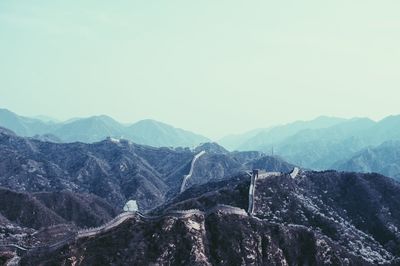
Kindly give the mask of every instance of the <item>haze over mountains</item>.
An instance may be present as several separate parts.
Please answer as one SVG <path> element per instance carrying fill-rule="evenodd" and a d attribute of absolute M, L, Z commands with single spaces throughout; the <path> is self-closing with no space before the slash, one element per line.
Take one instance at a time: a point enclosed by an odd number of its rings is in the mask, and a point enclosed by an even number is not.
<path fill-rule="evenodd" d="M 400 1 L 110 1 L 0 1 L 0 266 L 215 266 L 400 266 L 400 74 Z"/>
<path fill-rule="evenodd" d="M 30 118 L 18 115 L 6 109 L 0 109 L 0 126 L 10 129 L 20 136 L 33 137 L 35 136 L 40 138 L 46 135 L 56 141 L 57 139 L 63 142 L 74 142 L 78 141 L 88 143 L 104 140 L 106 137 L 123 138 L 132 141 L 136 143 L 158 147 L 164 146 L 183 147 L 194 147 L 201 143 L 210 141 L 206 137 L 153 120 L 143 120 L 130 125 L 124 125 L 105 115 L 82 118 L 72 119 L 65 122 L 55 122 L 47 118 L 43 120 L 35 118 Z"/>
<path fill-rule="evenodd" d="M 341 122 L 345 121 L 345 119 L 321 116 L 311 121 L 298 121 L 285 125 L 261 129 L 252 130 L 243 134 L 229 135 L 225 137 L 220 140 L 221 145 L 222 145 L 229 149 L 248 150 L 253 150 L 266 149 L 269 144 L 278 143 L 282 141 L 286 138 L 291 136 L 303 130 L 309 129 L 313 129 L 324 128 L 335 125 Z"/>
<path fill-rule="evenodd" d="M 8 202 L 0 207 L 0 235 L 2 240 L 17 244 L 30 251 L 16 254 L 0 252 L 0 259 L 6 261 L 14 257 L 20 259 L 20 265 L 97 265 L 124 264 L 152 265 L 156 264 L 191 265 L 239 265 L 244 260 L 245 264 L 280 265 L 284 262 L 288 265 L 398 265 L 400 253 L 398 228 L 400 224 L 400 184 L 387 177 L 375 174 L 342 173 L 333 171 L 318 172 L 302 170 L 295 178 L 288 174 L 294 166 L 281 160 L 254 151 L 230 152 L 215 143 L 206 143 L 193 150 L 185 149 L 157 148 L 109 139 L 90 144 L 80 143 L 55 143 L 17 136 L 9 130 L 3 128 L 0 132 L 0 186 L 0 200 Z M 265 169 L 282 173 L 258 178 L 254 198 L 254 216 L 248 213 L 250 177 L 246 171 L 255 168 Z M 141 213 L 125 213 L 122 219 L 112 217 L 121 212 L 121 206 L 129 199 L 137 200 Z M 179 191 L 183 178 L 189 171 L 192 158 L 200 151 L 206 152 L 195 164 L 193 174 L 184 191 Z M 88 237 L 81 228 L 100 226 L 89 230 L 92 234 Z M 16 247 L 0 246 L 2 250 L 11 250 Z"/>
<path fill-rule="evenodd" d="M 318 170 L 327 169 L 336 169 L 357 170 L 362 169 L 365 171 L 371 170 L 397 178 L 400 173 L 398 169 L 399 165 L 396 153 L 398 146 L 395 141 L 400 140 L 400 116 L 389 116 L 377 122 L 367 118 L 360 118 L 346 119 L 326 117 L 320 117 L 310 121 L 299 121 L 285 125 L 257 131 L 256 135 L 252 132 L 241 135 L 231 136 L 221 139 L 219 143 L 232 150 L 255 150 L 269 153 L 273 152 L 281 156 L 290 162 L 305 167 Z M 384 143 L 385 149 L 381 151 L 382 158 L 391 162 L 391 170 L 382 170 L 385 166 L 378 166 L 381 161 L 374 161 L 375 166 L 369 165 L 373 162 L 367 160 L 360 162 L 361 158 L 357 161 L 366 165 L 362 167 L 345 167 L 340 165 L 349 160 L 365 149 L 379 146 Z"/>
<path fill-rule="evenodd" d="M 373 171 L 395 178 L 400 177 L 400 164 L 397 159 L 396 151 L 398 147 L 395 142 L 400 140 L 400 116 L 390 116 L 376 122 L 367 118 L 359 118 L 347 119 L 332 117 L 322 116 L 313 120 L 307 121 L 298 121 L 284 125 L 267 128 L 259 128 L 242 134 L 228 135 L 217 142 L 228 150 L 251 151 L 258 151 L 268 154 L 273 153 L 283 158 L 290 163 L 311 169 L 320 170 L 326 169 L 349 170 L 354 170 L 366 172 Z M 192 132 L 184 130 L 153 120 L 143 120 L 131 125 L 124 125 L 107 116 L 95 116 L 87 118 L 74 119 L 64 122 L 56 122 L 47 117 L 40 117 L 45 120 L 20 116 L 4 109 L 0 109 L 0 126 L 10 129 L 19 135 L 33 137 L 42 141 L 59 142 L 77 142 L 91 143 L 103 140 L 108 137 L 113 137 L 119 139 L 126 139 L 138 144 L 142 144 L 157 147 L 195 147 L 201 143 L 210 142 L 208 138 Z M 371 161 L 365 156 L 358 157 L 356 164 L 354 158 L 367 149 L 377 148 L 385 142 L 385 147 L 380 153 L 382 160 Z"/>
<path fill-rule="evenodd" d="M 376 172 L 400 180 L 400 141 L 388 141 L 376 147 L 367 148 L 359 152 L 354 155 L 349 159 L 337 162 L 332 168 L 344 171 L 361 172 Z"/>
<path fill-rule="evenodd" d="M 0 261 L 20 260 L 21 265 L 65 265 L 155 264 L 196 265 L 279 264 L 298 265 L 398 265 L 400 254 L 399 183 L 383 175 L 328 171 L 318 172 L 301 169 L 293 176 L 289 173 L 298 165 L 362 172 L 381 172 L 393 178 L 400 178 L 400 150 L 399 117 L 390 117 L 378 122 L 363 118 L 349 119 L 321 117 L 311 121 L 300 121 L 283 126 L 256 130 L 242 136 L 230 136 L 227 140 L 238 145 L 237 151 L 230 151 L 215 143 L 206 142 L 193 148 L 148 146 L 188 146 L 196 135 L 152 120 L 144 120 L 132 125 L 123 125 L 106 116 L 76 119 L 64 123 L 43 121 L 19 116 L 3 110 L 1 123 L 18 131 L 0 127 L 0 199 L 5 203 L 0 208 Z M 270 172 L 258 178 L 252 195 L 249 171 L 253 169 L 266 169 Z M 134 200 L 138 212 L 123 212 L 123 205 Z M 126 132 L 131 132 L 130 139 L 147 145 L 138 144 L 126 139 Z M 274 147 L 274 156 L 266 155 Z M 252 201 L 254 211 L 248 210 Z M 282 155 L 291 161 L 281 160 Z"/>

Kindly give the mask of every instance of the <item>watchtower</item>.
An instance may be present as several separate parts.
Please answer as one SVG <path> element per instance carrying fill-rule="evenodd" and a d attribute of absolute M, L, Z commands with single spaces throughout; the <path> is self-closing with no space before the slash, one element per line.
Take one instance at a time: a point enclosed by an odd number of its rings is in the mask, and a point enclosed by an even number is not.
<path fill-rule="evenodd" d="M 258 178 L 259 172 L 259 170 L 257 169 L 253 169 L 252 172 L 253 178 Z"/>

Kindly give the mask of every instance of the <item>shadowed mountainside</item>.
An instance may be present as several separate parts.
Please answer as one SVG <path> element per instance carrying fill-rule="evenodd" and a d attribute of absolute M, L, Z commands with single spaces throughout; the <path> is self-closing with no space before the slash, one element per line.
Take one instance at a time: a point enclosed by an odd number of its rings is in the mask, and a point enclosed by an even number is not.
<path fill-rule="evenodd" d="M 58 264 L 75 265 L 100 264 L 135 264 L 146 265 L 171 263 L 175 265 L 239 265 L 243 264 L 276 265 L 397 265 L 399 261 L 399 236 L 396 229 L 400 226 L 400 185 L 384 176 L 368 174 L 342 173 L 332 171 L 322 172 L 302 172 L 294 179 L 285 174 L 258 179 L 255 194 L 255 217 L 250 216 L 231 207 L 224 207 L 217 204 L 226 203 L 243 209 L 248 192 L 249 176 L 236 176 L 231 182 L 221 181 L 190 188 L 171 202 L 168 207 L 158 209 L 165 215 L 152 219 L 137 214 L 111 230 L 90 238 L 81 238 L 55 250 L 44 250 L 27 254 L 22 261 L 23 265 L 33 265 L 40 262 L 44 265 Z M 167 210 L 192 208 L 196 207 L 202 210 L 178 216 L 168 214 Z"/>
<path fill-rule="evenodd" d="M 66 190 L 78 193 L 89 193 L 94 194 L 106 200 L 115 207 L 121 209 L 128 200 L 136 200 L 140 210 L 145 211 L 160 205 L 178 193 L 184 178 L 188 174 L 193 159 L 196 153 L 186 149 L 157 148 L 134 144 L 124 140 L 117 140 L 109 139 L 92 144 L 78 143 L 59 143 L 45 142 L 34 139 L 19 137 L 5 130 L 0 133 L 0 185 L 17 191 L 40 192 L 53 192 Z M 234 153 L 225 152 L 222 147 L 216 147 L 216 144 L 212 144 L 217 152 L 224 151 L 224 153 L 215 153 L 211 150 L 199 159 L 194 166 L 193 174 L 186 187 L 229 178 L 236 173 L 251 169 L 253 161 L 260 160 L 264 155 L 256 152 Z M 280 160 L 269 158 L 263 166 L 267 169 L 285 171 L 292 166 Z"/>
<path fill-rule="evenodd" d="M 0 187 L 0 201 L 3 203 L 0 207 L 0 215 L 8 220 L 1 224 L 13 223 L 20 226 L 38 229 L 44 227 L 71 222 L 80 227 L 91 227 L 101 225 L 114 217 L 117 213 L 116 209 L 100 198 L 94 195 L 84 194 L 78 194 L 66 191 L 36 193 L 18 192 Z"/>

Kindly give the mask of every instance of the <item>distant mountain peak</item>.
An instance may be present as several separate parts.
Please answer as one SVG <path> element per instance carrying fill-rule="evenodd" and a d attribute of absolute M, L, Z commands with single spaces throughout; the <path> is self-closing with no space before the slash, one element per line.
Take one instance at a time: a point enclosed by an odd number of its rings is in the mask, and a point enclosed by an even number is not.
<path fill-rule="evenodd" d="M 133 139 L 133 141 L 142 144 L 150 145 L 155 146 L 171 146 L 194 147 L 204 142 L 208 142 L 210 140 L 205 137 L 195 133 L 179 128 L 172 126 L 168 124 L 151 119 L 144 119 L 146 120 L 141 120 L 129 126 L 128 128 Z M 148 142 L 150 138 L 153 142 Z"/>
<path fill-rule="evenodd" d="M 194 150 L 196 152 L 207 151 L 205 152 L 209 153 L 225 154 L 229 153 L 226 149 L 217 143 L 215 142 L 205 142 L 207 143 L 203 143 L 196 147 Z"/>
<path fill-rule="evenodd" d="M 131 125 L 131 127 L 149 126 L 151 126 L 163 128 L 171 128 L 186 131 L 186 130 L 179 128 L 173 126 L 163 122 L 157 121 L 159 120 L 149 119 L 142 119 Z"/>
<path fill-rule="evenodd" d="M 319 116 L 314 119 L 313 119 L 309 121 L 319 121 L 323 120 L 324 121 L 329 120 L 333 120 L 342 121 L 346 120 L 346 119 L 338 117 L 325 115 L 320 115 L 322 116 Z"/>
<path fill-rule="evenodd" d="M 0 126 L 14 130 L 17 135 L 44 139 L 40 136 L 48 136 L 53 135 L 63 142 L 80 142 L 91 143 L 103 140 L 109 137 L 120 139 L 125 139 L 140 144 L 158 147 L 164 146 L 175 147 L 194 147 L 203 142 L 209 141 L 209 139 L 200 135 L 151 119 L 147 119 L 139 121 L 131 125 L 122 124 L 107 115 L 97 115 L 88 117 L 71 119 L 61 123 L 53 122 L 51 123 L 36 119 L 19 116 L 6 109 L 0 109 Z"/>
<path fill-rule="evenodd" d="M 394 123 L 392 122 L 400 123 L 400 115 L 392 115 L 388 116 L 377 122 L 380 123 Z"/>
<path fill-rule="evenodd" d="M 72 123 L 76 121 L 91 121 L 108 122 L 112 122 L 119 123 L 111 117 L 106 115 L 94 115 L 96 116 L 92 116 L 79 119 L 70 122 Z"/>

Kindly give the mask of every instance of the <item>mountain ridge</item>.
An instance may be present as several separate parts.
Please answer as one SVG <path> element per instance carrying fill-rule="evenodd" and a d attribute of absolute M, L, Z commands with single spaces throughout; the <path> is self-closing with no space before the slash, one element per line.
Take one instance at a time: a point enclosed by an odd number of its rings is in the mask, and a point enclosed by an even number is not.
<path fill-rule="evenodd" d="M 333 164 L 331 168 L 336 170 L 369 173 L 374 172 L 382 174 L 393 178 L 400 182 L 400 140 L 390 140 L 392 141 L 387 141 L 378 146 L 374 147 L 368 147 L 360 151 L 347 159 L 340 160 Z"/>
<path fill-rule="evenodd" d="M 149 265 L 158 264 L 197 265 L 239 265 L 243 264 L 274 265 L 398 265 L 400 252 L 398 248 L 399 238 L 395 229 L 400 223 L 400 213 L 398 209 L 400 184 L 386 177 L 372 174 L 342 173 L 333 171 L 315 172 L 303 171 L 295 179 L 286 173 L 258 180 L 255 195 L 255 215 L 249 215 L 243 210 L 248 199 L 250 180 L 244 176 L 216 183 L 209 183 L 190 188 L 166 206 L 162 207 L 150 216 L 139 214 L 130 214 L 128 218 L 107 230 L 99 231 L 88 237 L 78 237 L 71 241 L 65 241 L 53 248 L 39 249 L 35 252 L 29 252 L 21 261 L 28 266 L 42 261 L 51 264 L 101 264 L 107 265 L 111 263 Z M 352 192 L 351 187 L 357 190 L 357 196 Z M 366 204 L 369 208 L 359 208 Z"/>
<path fill-rule="evenodd" d="M 107 137 L 122 138 L 130 140 L 136 143 L 159 147 L 167 146 L 178 147 L 194 147 L 202 143 L 210 141 L 207 137 L 182 129 L 151 119 L 146 119 L 138 121 L 132 124 L 123 124 L 106 115 L 99 115 L 88 117 L 71 119 L 64 122 L 55 122 L 57 121 L 45 122 L 40 119 L 27 117 L 18 115 L 6 109 L 0 109 L 0 126 L 11 130 L 20 136 L 29 137 L 48 135 L 52 135 L 64 142 L 81 142 L 90 143 L 103 140 Z"/>
<path fill-rule="evenodd" d="M 115 207 L 121 209 L 128 200 L 136 200 L 140 210 L 145 211 L 160 205 L 168 199 L 178 193 L 184 178 L 189 172 L 193 158 L 198 152 L 187 149 L 173 149 L 165 147 L 160 148 L 137 144 L 124 140 L 108 139 L 90 144 L 78 142 L 70 143 L 55 143 L 17 136 L 8 131 L 0 131 L 0 185 L 19 191 L 38 192 L 51 192 L 63 190 L 68 190 L 78 193 L 91 193 L 105 199 Z M 230 153 L 215 144 L 203 144 L 203 148 L 209 147 L 208 152 L 193 166 L 193 174 L 188 182 L 188 186 L 200 185 L 205 182 L 225 179 L 236 173 L 250 170 L 252 162 L 264 157 L 264 154 L 255 152 Z M 272 170 L 279 170 L 286 171 L 291 169 L 292 165 L 277 158 L 264 160 L 263 166 Z"/>

